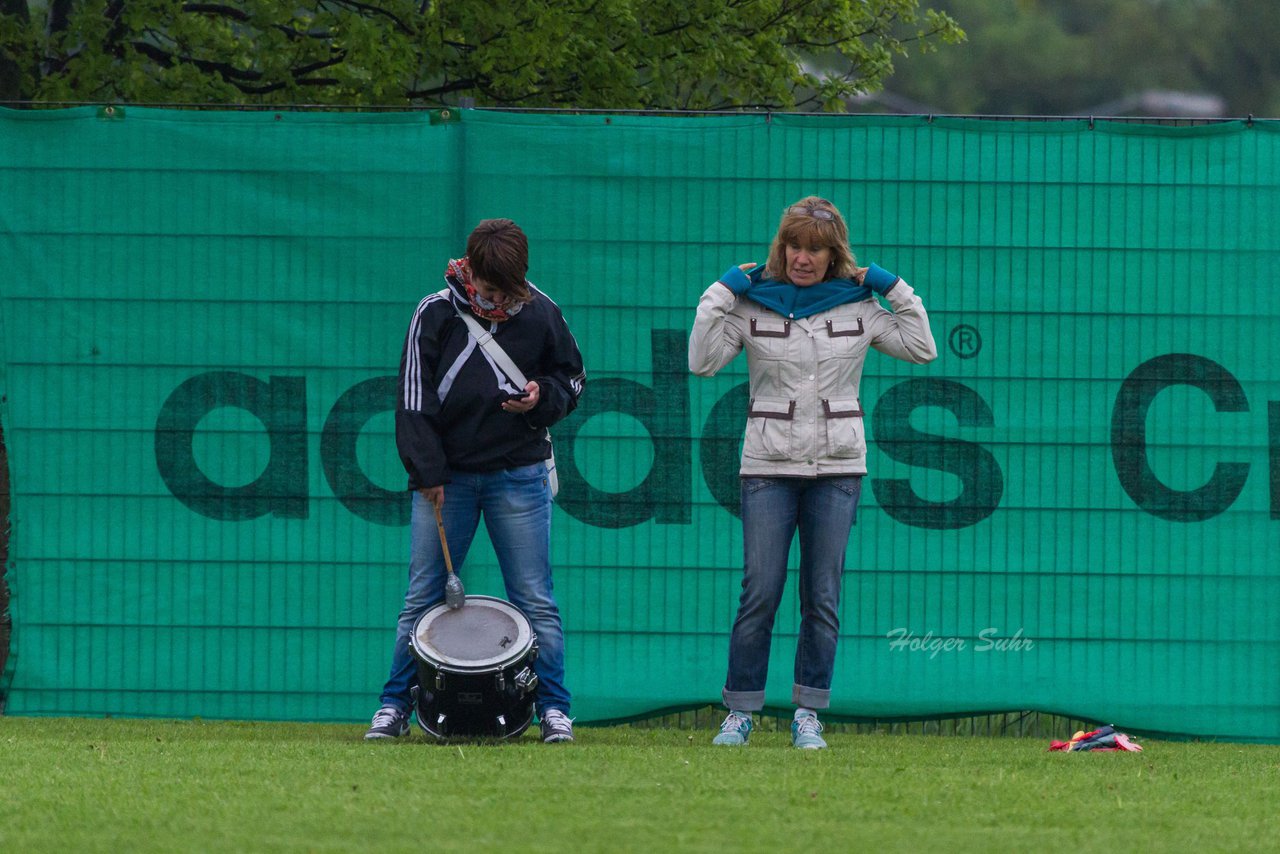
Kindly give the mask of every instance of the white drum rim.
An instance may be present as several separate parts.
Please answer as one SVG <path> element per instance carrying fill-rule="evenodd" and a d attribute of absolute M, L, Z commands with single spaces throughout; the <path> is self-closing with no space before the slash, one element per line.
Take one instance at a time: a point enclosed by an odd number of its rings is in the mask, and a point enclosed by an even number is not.
<path fill-rule="evenodd" d="M 531 624 L 523 612 L 507 601 L 497 597 L 467 594 L 463 608 L 479 605 L 491 606 L 509 616 L 517 627 L 518 635 L 510 651 L 487 659 L 459 659 L 444 653 L 419 639 L 420 630 L 428 628 L 435 619 L 450 610 L 445 603 L 441 603 L 427 611 L 415 621 L 410 637 L 411 649 L 421 661 L 453 672 L 468 673 L 495 671 L 523 659 L 533 645 L 534 637 Z"/>

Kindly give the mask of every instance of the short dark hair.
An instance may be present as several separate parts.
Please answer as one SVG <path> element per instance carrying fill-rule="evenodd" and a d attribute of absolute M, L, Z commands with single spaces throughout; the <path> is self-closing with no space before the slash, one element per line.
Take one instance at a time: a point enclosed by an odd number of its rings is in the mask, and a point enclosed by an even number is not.
<path fill-rule="evenodd" d="M 509 219 L 487 219 L 479 222 L 470 235 L 467 242 L 467 253 L 472 274 L 482 279 L 491 286 L 522 302 L 528 302 L 532 297 L 526 283 L 528 267 L 528 241 L 526 235 L 516 223 Z"/>

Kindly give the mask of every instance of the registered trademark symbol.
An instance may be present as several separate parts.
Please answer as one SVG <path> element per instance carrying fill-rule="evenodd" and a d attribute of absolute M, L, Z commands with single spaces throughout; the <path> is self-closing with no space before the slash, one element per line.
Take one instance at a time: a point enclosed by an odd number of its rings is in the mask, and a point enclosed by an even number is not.
<path fill-rule="evenodd" d="M 949 346 L 952 352 L 961 359 L 969 359 L 977 356 L 982 347 L 981 336 L 975 327 L 965 324 L 959 324 L 952 329 L 949 335 Z"/>

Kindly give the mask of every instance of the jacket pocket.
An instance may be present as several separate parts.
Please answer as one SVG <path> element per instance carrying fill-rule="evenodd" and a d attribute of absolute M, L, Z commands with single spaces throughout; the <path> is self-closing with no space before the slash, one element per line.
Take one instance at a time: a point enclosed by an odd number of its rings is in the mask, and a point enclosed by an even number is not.
<path fill-rule="evenodd" d="M 827 449 L 828 455 L 834 458 L 858 458 L 864 456 L 866 450 L 863 429 L 863 412 L 857 398 L 829 398 L 822 401 L 826 431 Z"/>
<path fill-rule="evenodd" d="M 793 345 L 791 340 L 792 323 L 789 319 L 769 316 L 750 317 L 749 324 L 749 333 L 745 345 L 753 357 L 772 361 L 793 359 L 791 349 Z"/>
<path fill-rule="evenodd" d="M 866 349 L 864 320 L 860 315 L 856 317 L 842 317 L 830 318 L 825 321 L 825 345 L 831 356 L 838 358 L 849 358 Z"/>
<path fill-rule="evenodd" d="M 791 321 L 785 318 L 757 317 L 752 316 L 750 320 L 750 333 L 752 337 L 763 338 L 788 338 L 791 330 Z"/>
<path fill-rule="evenodd" d="M 826 328 L 828 336 L 832 338 L 853 337 L 858 337 L 863 335 L 865 331 L 863 320 L 860 316 L 855 318 L 835 318 L 826 320 Z"/>
<path fill-rule="evenodd" d="M 792 458 L 793 432 L 795 401 L 791 399 L 759 397 L 751 400 L 749 405 L 747 434 L 744 443 L 744 454 L 748 457 L 765 460 L 783 460 Z"/>

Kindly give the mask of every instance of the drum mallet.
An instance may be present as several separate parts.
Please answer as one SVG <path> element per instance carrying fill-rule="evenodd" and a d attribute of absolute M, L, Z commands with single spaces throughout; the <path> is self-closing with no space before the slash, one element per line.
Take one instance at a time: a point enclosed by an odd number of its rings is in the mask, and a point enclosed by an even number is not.
<path fill-rule="evenodd" d="M 447 578 L 445 586 L 445 604 L 450 609 L 458 609 L 465 604 L 465 592 L 462 582 L 454 571 L 448 547 L 440 509 L 438 505 L 433 503 L 442 548 L 447 570 Z"/>

